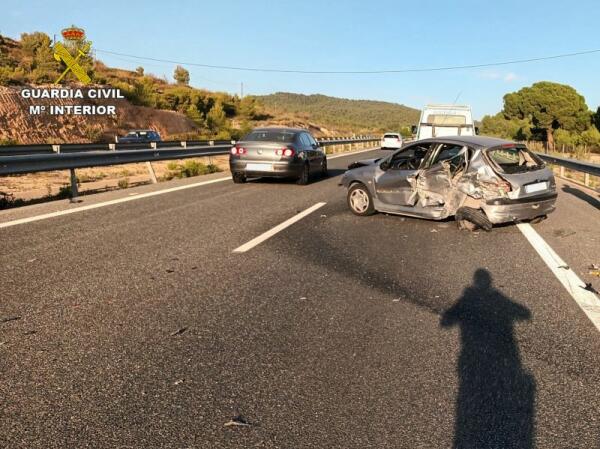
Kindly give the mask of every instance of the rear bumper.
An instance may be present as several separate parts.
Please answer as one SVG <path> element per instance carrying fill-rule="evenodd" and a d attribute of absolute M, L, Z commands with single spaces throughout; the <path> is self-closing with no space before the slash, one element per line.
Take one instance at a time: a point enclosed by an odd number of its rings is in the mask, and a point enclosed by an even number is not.
<path fill-rule="evenodd" d="M 249 177 L 295 177 L 300 175 L 303 168 L 304 162 L 302 161 L 276 161 L 272 162 L 244 160 L 230 160 L 229 165 L 232 173 L 239 173 Z M 254 164 L 267 164 L 271 166 L 273 170 L 268 170 L 260 171 L 247 169 L 247 164 Z"/>
<path fill-rule="evenodd" d="M 554 211 L 557 196 L 556 192 L 548 195 L 534 197 L 514 200 L 506 199 L 499 199 L 487 201 L 483 208 L 486 215 L 491 222 L 495 224 L 510 222 L 515 222 L 532 219 L 543 215 L 547 215 Z"/>

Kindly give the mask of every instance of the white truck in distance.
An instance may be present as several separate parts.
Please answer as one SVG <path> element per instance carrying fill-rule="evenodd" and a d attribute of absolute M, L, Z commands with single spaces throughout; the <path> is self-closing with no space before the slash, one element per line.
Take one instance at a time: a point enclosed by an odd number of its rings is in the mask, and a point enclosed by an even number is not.
<path fill-rule="evenodd" d="M 413 126 L 413 134 L 416 134 L 416 140 L 418 140 L 435 137 L 452 136 L 472 136 L 476 135 L 476 131 L 473 120 L 470 106 L 450 105 L 427 105 L 422 111 L 418 126 Z"/>

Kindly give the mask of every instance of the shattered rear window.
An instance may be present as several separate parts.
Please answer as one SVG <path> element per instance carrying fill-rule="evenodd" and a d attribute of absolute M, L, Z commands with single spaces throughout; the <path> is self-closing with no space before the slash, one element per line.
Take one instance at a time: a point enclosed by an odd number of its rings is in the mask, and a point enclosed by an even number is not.
<path fill-rule="evenodd" d="M 544 166 L 543 162 L 534 154 L 525 147 L 507 146 L 494 148 L 487 151 L 487 154 L 495 165 L 504 173 L 509 174 L 522 173 L 543 168 Z"/>

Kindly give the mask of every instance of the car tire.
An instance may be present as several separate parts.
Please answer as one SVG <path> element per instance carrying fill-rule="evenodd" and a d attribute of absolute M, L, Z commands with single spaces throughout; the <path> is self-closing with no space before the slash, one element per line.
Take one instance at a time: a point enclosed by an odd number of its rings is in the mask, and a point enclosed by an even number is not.
<path fill-rule="evenodd" d="M 325 179 L 328 175 L 327 159 L 325 157 L 322 162 L 321 172 L 321 176 Z"/>
<path fill-rule="evenodd" d="M 305 163 L 302 169 L 302 171 L 297 181 L 298 186 L 299 185 L 306 185 L 309 183 L 310 179 L 310 168 L 308 163 Z"/>
<path fill-rule="evenodd" d="M 232 178 L 234 183 L 239 184 L 246 183 L 247 179 L 246 176 L 241 173 L 234 173 Z"/>
<path fill-rule="evenodd" d="M 482 210 L 469 207 L 461 207 L 456 211 L 455 218 L 459 229 L 464 230 L 474 231 L 478 229 L 482 229 L 486 231 L 491 231 L 493 225 Z"/>
<path fill-rule="evenodd" d="M 363 184 L 359 183 L 355 183 L 349 188 L 347 196 L 347 202 L 350 209 L 356 216 L 368 216 L 375 213 L 372 197 L 367 187 Z"/>

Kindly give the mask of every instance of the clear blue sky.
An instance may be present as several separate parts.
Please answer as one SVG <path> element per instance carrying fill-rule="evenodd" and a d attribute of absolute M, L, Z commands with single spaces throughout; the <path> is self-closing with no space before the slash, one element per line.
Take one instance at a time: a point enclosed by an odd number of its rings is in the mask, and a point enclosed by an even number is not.
<path fill-rule="evenodd" d="M 550 55 L 600 48 L 599 32 L 600 2 L 593 0 L 570 2 L 547 0 L 543 2 L 505 0 L 498 2 L 431 0 L 427 2 L 374 0 L 328 1 L 299 0 L 205 1 L 81 1 L 61 0 L 57 2 L 0 0 L 0 33 L 17 38 L 22 32 L 43 31 L 51 35 L 72 24 L 83 27 L 96 48 L 137 55 L 210 64 L 312 70 L 374 70 L 473 64 Z M 427 102 L 441 102 L 471 104 L 476 117 L 500 111 L 504 94 L 541 80 L 569 83 L 585 96 L 588 106 L 595 110 L 600 103 L 600 53 L 590 55 L 526 64 L 445 72 L 365 75 L 309 75 L 239 72 L 189 67 L 192 86 L 238 93 L 240 82 L 244 82 L 246 93 L 261 94 L 279 91 L 318 93 L 349 98 L 374 99 L 396 102 L 420 108 Z M 174 64 L 140 61 L 97 53 L 98 57 L 111 66 L 134 68 L 141 64 L 149 72 L 171 78 Z"/>

